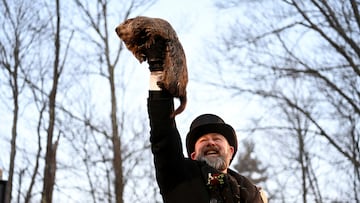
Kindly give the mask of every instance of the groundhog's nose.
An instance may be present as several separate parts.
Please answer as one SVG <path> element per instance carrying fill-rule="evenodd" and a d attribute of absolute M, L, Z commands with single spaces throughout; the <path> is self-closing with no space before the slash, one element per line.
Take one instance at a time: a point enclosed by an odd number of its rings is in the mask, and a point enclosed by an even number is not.
<path fill-rule="evenodd" d="M 119 25 L 118 27 L 116 27 L 115 31 L 120 38 L 124 36 L 124 30 L 121 29 Z"/>

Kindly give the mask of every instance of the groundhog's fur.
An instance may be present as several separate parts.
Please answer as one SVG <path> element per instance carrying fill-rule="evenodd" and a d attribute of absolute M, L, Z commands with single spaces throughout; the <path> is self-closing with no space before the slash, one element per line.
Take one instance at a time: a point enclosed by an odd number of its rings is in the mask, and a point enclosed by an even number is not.
<path fill-rule="evenodd" d="M 124 42 L 126 46 L 140 62 L 147 61 L 151 67 L 163 67 L 163 79 L 158 83 L 159 87 L 163 88 L 170 92 L 174 96 L 180 98 L 180 105 L 170 117 L 174 117 L 185 109 L 186 103 L 187 102 L 186 89 L 188 78 L 186 60 L 185 54 L 182 46 L 178 39 L 176 33 L 170 24 L 166 21 L 162 19 L 139 16 L 125 21 L 116 28 L 116 33 Z"/>

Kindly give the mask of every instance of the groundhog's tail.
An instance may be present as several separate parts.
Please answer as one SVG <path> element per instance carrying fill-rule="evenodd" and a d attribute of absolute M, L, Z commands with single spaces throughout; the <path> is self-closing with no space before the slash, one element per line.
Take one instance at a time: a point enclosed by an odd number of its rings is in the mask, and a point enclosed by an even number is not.
<path fill-rule="evenodd" d="M 179 97 L 180 101 L 180 104 L 178 108 L 171 114 L 171 118 L 173 118 L 177 115 L 183 112 L 186 106 L 187 100 L 186 94 L 185 96 L 181 96 Z"/>

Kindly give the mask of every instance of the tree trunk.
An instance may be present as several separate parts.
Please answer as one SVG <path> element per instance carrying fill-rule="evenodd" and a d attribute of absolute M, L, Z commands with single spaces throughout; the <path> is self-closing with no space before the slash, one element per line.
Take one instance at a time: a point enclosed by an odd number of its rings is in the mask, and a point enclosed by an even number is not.
<path fill-rule="evenodd" d="M 12 89 L 13 103 L 13 117 L 11 135 L 11 150 L 10 155 L 9 174 L 7 186 L 5 194 L 5 203 L 10 203 L 11 201 L 12 187 L 14 172 L 15 165 L 16 147 L 17 132 L 17 128 L 19 109 L 19 103 L 18 99 L 19 95 L 18 78 L 18 71 L 20 62 L 19 53 L 19 49 L 20 43 L 19 34 L 15 32 L 15 46 L 13 51 L 14 57 L 14 68 L 15 69 L 11 70 L 11 67 L 7 67 L 9 73 L 10 79 L 10 85 Z"/>
<path fill-rule="evenodd" d="M 55 109 L 57 88 L 58 88 L 58 82 L 60 75 L 59 59 L 60 47 L 60 11 L 59 0 L 56 0 L 56 12 L 57 24 L 55 38 L 55 55 L 53 77 L 53 82 L 51 91 L 49 97 L 49 125 L 47 131 L 47 142 L 45 160 L 44 177 L 42 199 L 42 203 L 51 203 L 52 201 L 53 190 L 55 182 L 56 172 L 56 152 L 58 143 L 58 139 L 54 144 L 53 142 L 54 132 L 56 113 Z"/>
<path fill-rule="evenodd" d="M 114 72 L 114 67 L 110 65 L 109 66 L 109 79 L 111 91 L 111 114 L 112 132 L 113 156 L 113 164 L 115 175 L 115 185 L 114 185 L 116 198 L 116 203 L 123 203 L 123 191 L 124 187 L 123 178 L 122 164 L 121 147 L 121 142 L 119 137 L 118 128 L 117 110 L 116 95 L 115 89 Z"/>
<path fill-rule="evenodd" d="M 16 147 L 17 131 L 18 111 L 19 109 L 18 104 L 18 96 L 17 77 L 17 68 L 15 68 L 13 79 L 14 79 L 13 94 L 14 103 L 13 118 L 12 130 L 11 135 L 12 133 L 11 144 L 10 160 L 9 169 L 9 174 L 7 186 L 5 194 L 5 203 L 11 203 L 12 185 L 15 165 Z"/>

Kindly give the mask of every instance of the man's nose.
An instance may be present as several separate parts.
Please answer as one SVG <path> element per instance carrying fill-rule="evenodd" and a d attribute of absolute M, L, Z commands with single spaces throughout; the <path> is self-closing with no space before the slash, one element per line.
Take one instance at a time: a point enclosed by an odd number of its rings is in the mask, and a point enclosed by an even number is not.
<path fill-rule="evenodd" d="M 209 145 L 207 146 L 214 146 L 215 145 L 215 141 L 213 139 L 209 139 L 207 144 Z"/>

